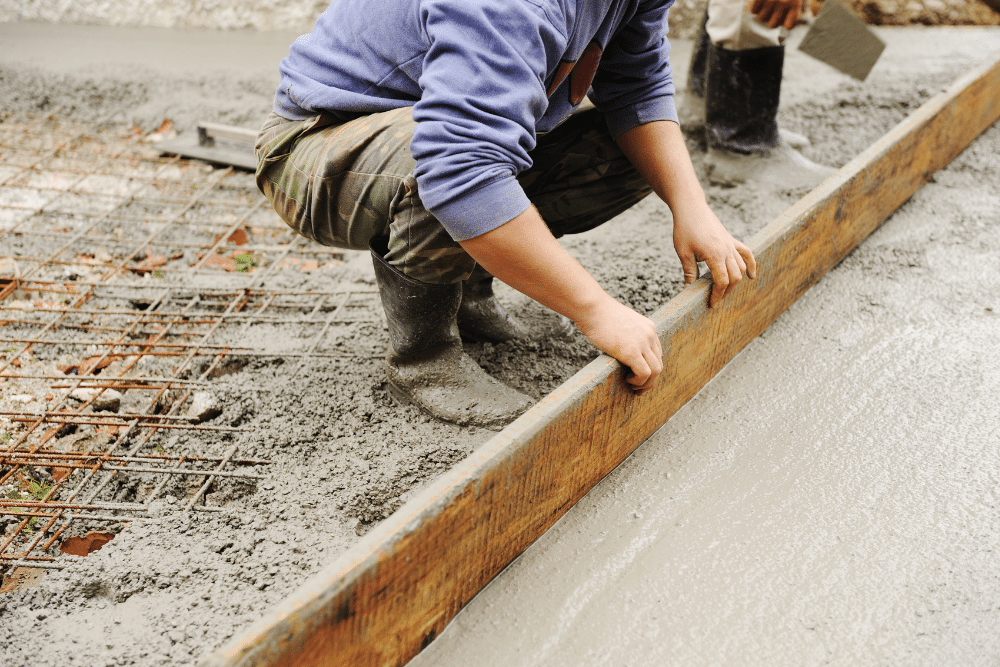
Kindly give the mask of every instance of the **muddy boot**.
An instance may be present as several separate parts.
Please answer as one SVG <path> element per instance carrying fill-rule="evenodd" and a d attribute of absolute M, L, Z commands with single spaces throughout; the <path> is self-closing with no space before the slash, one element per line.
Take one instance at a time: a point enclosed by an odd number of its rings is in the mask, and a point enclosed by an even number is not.
<path fill-rule="evenodd" d="M 733 185 L 750 181 L 777 189 L 795 189 L 815 186 L 834 173 L 834 169 L 810 161 L 783 139 L 776 122 L 784 55 L 784 46 L 734 51 L 710 45 L 706 78 L 706 130 L 709 158 L 708 179 L 717 185 Z"/>
<path fill-rule="evenodd" d="M 493 289 L 493 276 L 478 264 L 469 278 L 463 281 L 461 302 L 457 316 L 458 329 L 462 337 L 477 342 L 497 343 L 528 336 L 527 328 L 519 321 L 506 312 L 496 299 Z"/>
<path fill-rule="evenodd" d="M 685 132 L 691 134 L 704 133 L 706 120 L 706 82 L 709 50 L 711 45 L 710 39 L 706 29 L 708 16 L 706 12 L 703 19 L 698 39 L 692 54 L 685 90 L 678 97 L 677 109 L 680 125 Z M 779 137 L 789 146 L 798 149 L 810 146 L 811 142 L 805 135 L 779 127 Z"/>
<path fill-rule="evenodd" d="M 394 269 L 383 259 L 387 251 L 386 238 L 372 239 L 371 250 L 379 292 L 388 324 L 391 348 L 386 358 L 386 369 L 390 393 L 398 400 L 414 404 L 437 418 L 461 425 L 470 425 L 494 429 L 503 427 L 531 406 L 533 400 L 490 377 L 463 351 L 456 320 L 462 297 L 461 283 L 439 285 L 419 282 Z"/>

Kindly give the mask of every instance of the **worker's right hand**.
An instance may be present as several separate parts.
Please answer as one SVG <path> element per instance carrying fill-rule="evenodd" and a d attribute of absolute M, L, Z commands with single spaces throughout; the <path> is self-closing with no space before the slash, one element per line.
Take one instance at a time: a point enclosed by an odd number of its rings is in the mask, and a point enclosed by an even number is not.
<path fill-rule="evenodd" d="M 662 349 L 654 324 L 651 320 L 610 297 L 606 296 L 575 323 L 596 347 L 629 367 L 631 371 L 626 380 L 639 395 L 649 389 L 663 369 Z"/>
<path fill-rule="evenodd" d="M 801 0 L 750 0 L 748 4 L 749 10 L 762 22 L 773 28 L 782 26 L 790 30 L 795 26 L 802 8 Z"/>

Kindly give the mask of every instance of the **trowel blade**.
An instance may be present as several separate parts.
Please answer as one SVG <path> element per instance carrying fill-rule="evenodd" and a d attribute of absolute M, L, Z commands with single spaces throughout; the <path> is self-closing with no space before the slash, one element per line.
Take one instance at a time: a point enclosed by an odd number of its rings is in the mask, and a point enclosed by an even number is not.
<path fill-rule="evenodd" d="M 838 0 L 825 0 L 822 8 L 800 45 L 799 50 L 855 78 L 864 81 L 885 48 L 885 43 L 858 17 Z"/>

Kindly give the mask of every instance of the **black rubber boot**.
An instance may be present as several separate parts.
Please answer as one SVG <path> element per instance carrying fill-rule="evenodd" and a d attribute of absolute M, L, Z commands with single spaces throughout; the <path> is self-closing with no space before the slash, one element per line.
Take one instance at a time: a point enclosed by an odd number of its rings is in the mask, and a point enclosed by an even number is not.
<path fill-rule="evenodd" d="M 470 276 L 462 284 L 462 297 L 457 316 L 458 329 L 462 337 L 478 342 L 498 343 L 528 336 L 527 328 L 519 321 L 507 313 L 496 299 L 493 289 L 493 276 L 478 264 Z"/>
<path fill-rule="evenodd" d="M 780 142 L 776 117 L 778 109 L 785 47 L 779 46 L 737 51 L 709 45 L 706 75 L 706 112 L 707 138 L 710 147 L 746 154 L 767 152 L 778 146 Z"/>
<path fill-rule="evenodd" d="M 438 285 L 419 282 L 406 276 L 389 265 L 384 259 L 387 249 L 385 238 L 375 238 L 370 243 L 377 284 L 388 325 L 391 349 L 386 358 L 386 369 L 390 393 L 398 400 L 414 404 L 437 418 L 461 425 L 470 425 L 493 429 L 500 428 L 512 421 L 532 404 L 532 399 L 493 379 L 463 352 L 456 320 L 462 298 L 462 283 Z"/>
<path fill-rule="evenodd" d="M 709 45 L 706 77 L 706 135 L 710 159 L 709 180 L 715 184 L 730 185 L 752 181 L 782 189 L 791 189 L 814 186 L 835 172 L 831 168 L 816 164 L 803 156 L 783 139 L 777 124 L 777 117 L 784 57 L 784 46 L 778 46 L 736 51 Z"/>

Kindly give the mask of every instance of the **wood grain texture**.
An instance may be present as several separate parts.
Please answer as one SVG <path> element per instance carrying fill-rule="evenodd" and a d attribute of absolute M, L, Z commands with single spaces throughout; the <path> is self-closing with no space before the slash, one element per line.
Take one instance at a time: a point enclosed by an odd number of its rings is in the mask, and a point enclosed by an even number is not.
<path fill-rule="evenodd" d="M 665 371 L 653 389 L 639 398 L 624 387 L 620 364 L 602 355 L 382 523 L 333 564 L 315 576 L 240 637 L 205 660 L 204 667 L 351 665 L 401 666 L 442 630 L 463 605 L 692 397 L 738 353 L 923 184 L 1000 116 L 1000 58 L 995 58 L 967 74 L 930 101 L 749 241 L 758 259 L 759 279 L 743 282 L 716 310 L 706 308 L 710 284 L 705 278 L 686 289 L 654 315 L 664 348 Z"/>

